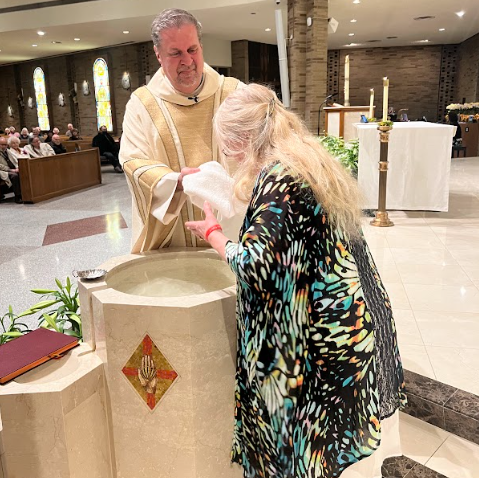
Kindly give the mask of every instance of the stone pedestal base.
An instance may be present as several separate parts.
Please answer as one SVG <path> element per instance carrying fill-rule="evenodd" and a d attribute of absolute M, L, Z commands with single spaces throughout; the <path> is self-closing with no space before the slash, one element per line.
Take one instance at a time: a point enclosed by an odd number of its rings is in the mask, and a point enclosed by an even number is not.
<path fill-rule="evenodd" d="M 3 469 L 3 476 L 0 465 L 0 477 L 7 478 L 110 478 L 114 477 L 110 432 L 108 424 L 104 376 L 104 365 L 85 343 L 72 350 L 64 357 L 58 360 L 52 360 L 21 376 L 0 388 L 0 409 L 3 431 L 0 426 L 0 458 Z"/>
<path fill-rule="evenodd" d="M 149 297 L 124 293 L 109 286 L 120 272 L 127 282 L 137 276 L 146 281 L 149 275 L 129 268 L 144 264 L 153 269 L 162 267 L 162 260 L 179 260 L 179 268 L 184 267 L 184 261 L 204 261 L 204 274 L 212 273 L 212 262 L 221 261 L 218 255 L 210 251 L 174 252 L 170 249 L 143 256 L 126 256 L 124 263 L 109 270 L 108 263 L 101 266 L 110 271 L 104 284 L 98 283 L 94 291 L 90 290 L 96 352 L 104 362 L 111 402 L 113 430 L 118 478 L 243 478 L 242 467 L 230 463 L 234 416 L 234 390 L 236 346 L 235 289 L 233 275 L 218 290 L 178 297 Z M 175 270 L 173 281 L 181 281 Z M 190 276 L 185 282 L 193 282 Z"/>

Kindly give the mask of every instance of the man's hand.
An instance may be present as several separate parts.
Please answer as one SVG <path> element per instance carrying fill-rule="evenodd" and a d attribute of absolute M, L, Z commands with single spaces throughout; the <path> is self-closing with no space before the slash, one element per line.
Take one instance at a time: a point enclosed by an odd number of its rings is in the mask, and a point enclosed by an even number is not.
<path fill-rule="evenodd" d="M 183 191 L 183 180 L 184 176 L 195 173 L 200 172 L 200 168 L 191 168 L 187 167 L 182 169 L 178 178 L 178 182 L 177 186 L 176 191 Z"/>

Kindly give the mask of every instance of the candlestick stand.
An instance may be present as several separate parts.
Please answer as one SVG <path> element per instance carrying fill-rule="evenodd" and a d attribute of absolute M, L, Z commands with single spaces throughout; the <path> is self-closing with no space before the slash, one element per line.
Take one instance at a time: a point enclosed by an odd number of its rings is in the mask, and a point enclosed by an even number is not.
<path fill-rule="evenodd" d="M 380 149 L 379 172 L 379 184 L 378 205 L 378 209 L 375 214 L 375 218 L 369 223 L 373 226 L 380 227 L 390 227 L 395 225 L 389 218 L 386 208 L 387 178 L 388 166 L 388 156 L 389 134 L 392 129 L 392 126 L 377 126 L 380 133 Z"/>

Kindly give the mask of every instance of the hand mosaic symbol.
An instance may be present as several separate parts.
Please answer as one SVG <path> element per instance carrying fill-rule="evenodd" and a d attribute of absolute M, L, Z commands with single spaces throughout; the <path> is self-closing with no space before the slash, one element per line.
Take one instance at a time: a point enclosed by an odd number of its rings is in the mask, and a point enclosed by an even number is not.
<path fill-rule="evenodd" d="M 151 355 L 144 355 L 142 358 L 141 368 L 138 369 L 138 376 L 141 386 L 145 389 L 147 393 L 155 394 L 158 380 L 157 375 L 157 370 Z"/>

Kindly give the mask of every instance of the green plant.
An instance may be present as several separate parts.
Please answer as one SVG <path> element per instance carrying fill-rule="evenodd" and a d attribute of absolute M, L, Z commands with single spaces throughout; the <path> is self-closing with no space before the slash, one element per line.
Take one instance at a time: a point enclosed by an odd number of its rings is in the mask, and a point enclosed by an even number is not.
<path fill-rule="evenodd" d="M 343 138 L 327 135 L 319 138 L 320 142 L 330 154 L 334 157 L 355 176 L 357 176 L 358 168 L 359 145 L 359 141 L 357 138 L 346 143 Z"/>
<path fill-rule="evenodd" d="M 394 123 L 395 122 L 391 121 L 387 120 L 388 121 L 381 121 L 377 124 L 380 126 L 382 126 L 393 127 Z"/>
<path fill-rule="evenodd" d="M 39 319 L 39 326 L 50 329 L 82 339 L 82 331 L 81 316 L 79 312 L 80 306 L 77 287 L 72 287 L 71 278 L 67 277 L 65 286 L 58 279 L 54 279 L 59 289 L 32 289 L 31 292 L 42 296 L 42 300 L 31 307 L 21 314 L 26 315 L 32 315 L 41 312 Z"/>
<path fill-rule="evenodd" d="M 9 310 L 4 316 L 0 317 L 0 325 L 1 329 L 0 338 L 0 346 L 30 331 L 27 325 L 17 320 L 28 314 L 23 313 L 19 315 L 14 314 L 11 306 L 9 306 Z"/>
<path fill-rule="evenodd" d="M 367 118 L 368 122 L 369 123 L 373 123 L 377 122 L 377 118 L 375 117 L 371 117 L 373 118 Z"/>

